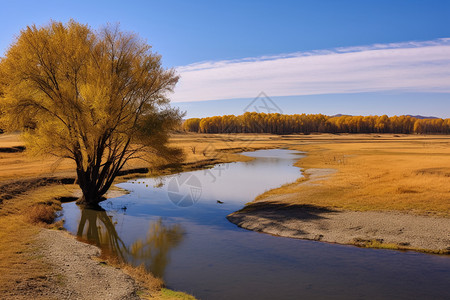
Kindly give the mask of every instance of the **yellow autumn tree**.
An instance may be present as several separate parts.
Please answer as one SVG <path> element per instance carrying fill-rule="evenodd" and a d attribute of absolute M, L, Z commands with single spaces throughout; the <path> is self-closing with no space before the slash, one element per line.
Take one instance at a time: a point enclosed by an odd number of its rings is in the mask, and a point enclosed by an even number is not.
<path fill-rule="evenodd" d="M 76 164 L 77 181 L 84 195 L 78 202 L 93 206 L 99 203 L 126 162 L 132 158 L 157 157 L 168 159 L 181 159 L 181 151 L 167 147 L 169 130 L 181 121 L 181 114 L 169 105 L 168 93 L 172 91 L 178 79 L 173 70 L 162 68 L 160 56 L 151 52 L 151 47 L 134 34 L 120 31 L 118 26 L 107 26 L 97 31 L 72 20 L 66 24 L 52 21 L 49 25 L 41 27 L 30 26 L 22 31 L 0 62 L 0 78 L 2 118 L 8 130 L 23 130 L 28 148 L 38 153 L 54 155 L 74 160 Z"/>
<path fill-rule="evenodd" d="M 261 133 L 284 134 L 301 133 L 308 134 L 312 132 L 327 133 L 395 133 L 408 134 L 413 133 L 446 134 L 450 134 L 450 119 L 438 119 L 434 118 L 422 119 L 418 119 L 411 116 L 398 116 L 388 117 L 387 115 L 379 116 L 351 116 L 347 115 L 339 116 L 327 116 L 320 114 L 302 114 L 286 115 L 275 113 L 265 114 L 267 113 L 246 112 L 245 114 L 237 116 L 231 115 L 209 117 L 198 119 L 199 118 L 185 120 L 184 125 L 185 131 L 205 133 Z"/>

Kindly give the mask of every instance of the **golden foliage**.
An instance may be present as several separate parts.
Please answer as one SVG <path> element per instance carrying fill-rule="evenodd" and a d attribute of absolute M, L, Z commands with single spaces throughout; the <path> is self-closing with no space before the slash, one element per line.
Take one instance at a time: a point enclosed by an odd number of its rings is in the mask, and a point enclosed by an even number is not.
<path fill-rule="evenodd" d="M 143 42 L 135 34 L 120 32 L 117 26 L 109 26 L 97 31 L 72 20 L 66 24 L 55 22 L 43 27 L 29 26 L 23 30 L 0 63 L 1 117 L 8 130 L 24 130 L 28 149 L 38 154 L 48 154 L 71 159 L 76 163 L 79 184 L 87 201 L 92 198 L 96 202 L 107 191 L 118 172 L 130 158 L 144 158 L 144 154 L 178 160 L 181 152 L 167 147 L 167 134 L 181 119 L 180 111 L 170 108 L 167 94 L 172 90 L 178 79 L 173 70 L 167 70 L 162 67 L 160 56 L 150 51 L 150 46 Z"/>
<path fill-rule="evenodd" d="M 450 134 L 450 119 L 420 119 L 409 116 L 399 116 L 389 117 L 385 115 L 381 116 L 339 116 L 331 117 L 320 114 L 302 114 L 286 115 L 275 113 L 265 113 L 248 112 L 238 116 L 230 115 L 209 117 L 200 119 L 198 118 L 187 119 L 183 124 L 183 129 L 188 132 L 211 133 L 268 133 L 281 134 L 304 133 L 306 134 L 314 132 L 323 133 L 396 133 L 407 134 L 411 133 L 426 134 L 433 133 Z"/>

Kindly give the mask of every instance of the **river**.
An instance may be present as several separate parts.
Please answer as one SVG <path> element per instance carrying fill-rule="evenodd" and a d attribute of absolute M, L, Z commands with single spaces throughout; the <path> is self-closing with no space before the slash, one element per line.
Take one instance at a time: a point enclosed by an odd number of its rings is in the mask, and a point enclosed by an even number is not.
<path fill-rule="evenodd" d="M 249 162 L 240 162 L 218 165 L 211 169 L 178 174 L 161 178 L 140 178 L 117 185 L 131 193 L 100 203 L 105 211 L 80 210 L 74 202 L 62 204 L 66 230 L 97 244 L 105 250 L 135 265 L 144 264 L 148 270 L 163 278 L 169 288 L 188 292 L 201 299 L 436 299 L 450 299 L 450 261 L 449 257 L 410 252 L 362 248 L 318 242 L 285 238 L 244 230 L 229 222 L 225 216 L 239 209 L 263 192 L 294 181 L 303 175 L 293 164 L 303 154 L 290 150 L 277 149 L 243 153 L 256 158 Z"/>

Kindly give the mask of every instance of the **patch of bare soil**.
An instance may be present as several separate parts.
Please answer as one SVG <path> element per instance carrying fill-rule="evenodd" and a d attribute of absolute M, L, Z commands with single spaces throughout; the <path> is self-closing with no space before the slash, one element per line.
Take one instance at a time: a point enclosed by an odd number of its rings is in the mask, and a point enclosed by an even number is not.
<path fill-rule="evenodd" d="M 92 259 L 100 255 L 100 251 L 97 247 L 87 244 L 78 241 L 66 232 L 43 229 L 39 234 L 37 238 L 37 244 L 46 263 L 48 263 L 52 271 L 47 280 L 46 288 L 42 288 L 37 290 L 31 287 L 28 291 L 34 298 L 38 297 L 52 299 L 140 299 L 137 293 L 140 288 L 138 284 L 129 276 L 119 269 L 108 265 L 100 261 Z M 25 288 L 22 295 L 27 299 L 27 291 Z"/>

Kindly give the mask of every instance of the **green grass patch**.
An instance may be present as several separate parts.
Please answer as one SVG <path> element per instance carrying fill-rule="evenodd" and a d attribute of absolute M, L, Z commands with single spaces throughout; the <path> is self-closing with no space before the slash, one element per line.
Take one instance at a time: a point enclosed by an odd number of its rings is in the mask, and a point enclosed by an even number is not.
<path fill-rule="evenodd" d="M 196 298 L 194 296 L 186 294 L 186 293 L 170 290 L 171 289 L 162 288 L 161 291 L 161 299 L 171 299 L 190 300 L 196 300 Z"/>

